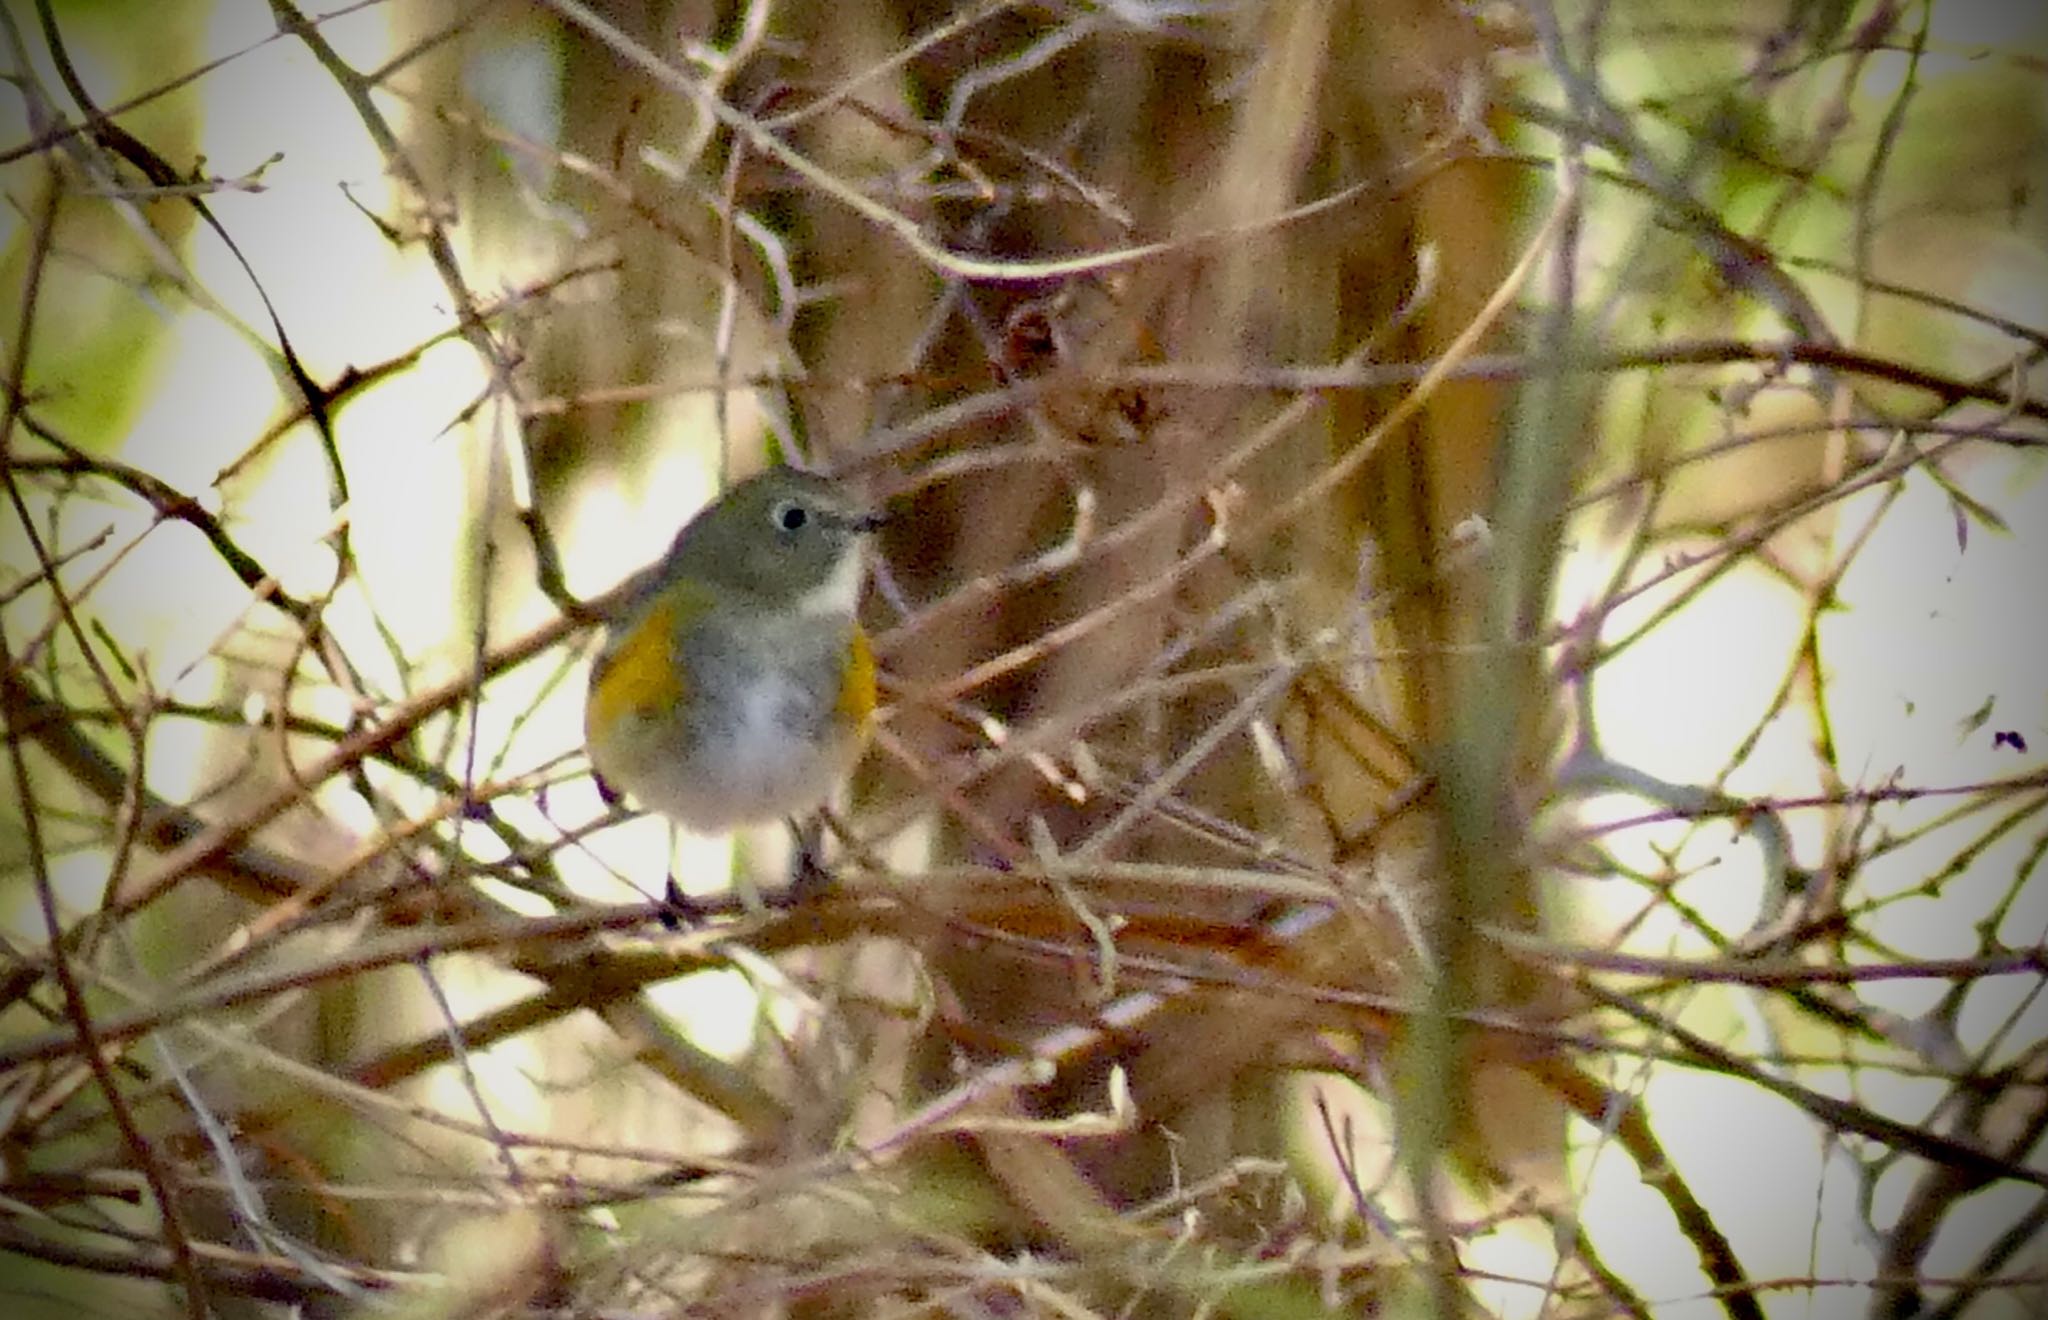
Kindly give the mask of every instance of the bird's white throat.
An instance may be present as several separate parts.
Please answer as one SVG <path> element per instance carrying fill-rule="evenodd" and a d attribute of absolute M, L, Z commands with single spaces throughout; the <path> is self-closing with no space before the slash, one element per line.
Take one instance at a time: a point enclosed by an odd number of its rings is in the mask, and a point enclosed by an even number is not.
<path fill-rule="evenodd" d="M 858 605 L 862 578 L 862 561 L 860 549 L 856 545 L 842 555 L 825 581 L 799 598 L 795 607 L 800 614 L 811 617 L 852 614 Z"/>

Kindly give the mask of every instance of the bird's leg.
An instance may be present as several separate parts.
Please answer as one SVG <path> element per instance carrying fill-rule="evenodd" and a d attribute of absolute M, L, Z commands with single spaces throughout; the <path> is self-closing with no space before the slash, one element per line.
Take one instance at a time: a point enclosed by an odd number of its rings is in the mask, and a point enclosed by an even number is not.
<path fill-rule="evenodd" d="M 671 931 L 679 931 L 685 924 L 696 925 L 706 913 L 704 907 L 681 890 L 672 874 L 666 881 L 659 918 L 663 927 Z"/>
<path fill-rule="evenodd" d="M 833 878 L 823 862 L 823 814 L 821 810 L 801 820 L 795 817 L 786 818 L 794 846 L 794 857 L 791 891 L 792 898 L 799 903 L 821 896 L 831 884 Z"/>
<path fill-rule="evenodd" d="M 661 911 L 658 917 L 665 928 L 672 931 L 681 929 L 684 924 L 696 925 L 706 914 L 702 905 L 682 891 L 676 876 L 676 864 L 678 848 L 678 829 L 671 821 L 667 826 L 668 856 Z"/>

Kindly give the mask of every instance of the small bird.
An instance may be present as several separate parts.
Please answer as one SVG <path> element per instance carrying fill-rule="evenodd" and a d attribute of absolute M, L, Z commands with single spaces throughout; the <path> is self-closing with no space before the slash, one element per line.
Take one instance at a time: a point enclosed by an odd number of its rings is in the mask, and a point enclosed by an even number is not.
<path fill-rule="evenodd" d="M 623 794 L 695 832 L 717 833 L 782 817 L 793 821 L 821 806 L 851 771 L 864 749 L 876 702 L 876 674 L 870 644 L 855 614 L 863 582 L 862 541 L 882 520 L 839 482 L 782 465 L 741 482 L 693 518 L 607 620 L 606 635 L 591 671 L 585 714 L 585 743 L 601 795 L 612 804 Z"/>

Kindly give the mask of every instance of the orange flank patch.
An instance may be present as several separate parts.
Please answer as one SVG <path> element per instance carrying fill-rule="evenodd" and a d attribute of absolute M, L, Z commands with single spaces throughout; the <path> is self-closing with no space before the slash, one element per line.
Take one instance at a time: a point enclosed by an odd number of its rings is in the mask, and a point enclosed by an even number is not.
<path fill-rule="evenodd" d="M 877 699 L 876 666 L 868 639 L 863 629 L 856 625 L 849 643 L 847 663 L 836 708 L 842 717 L 857 726 L 864 726 L 874 711 Z"/>
<path fill-rule="evenodd" d="M 675 621 L 673 603 L 664 598 L 652 604 L 629 634 L 604 658 L 594 672 L 585 717 L 586 738 L 597 740 L 599 730 L 609 730 L 635 714 L 653 714 L 673 709 L 682 698 L 682 677 L 674 659 Z"/>

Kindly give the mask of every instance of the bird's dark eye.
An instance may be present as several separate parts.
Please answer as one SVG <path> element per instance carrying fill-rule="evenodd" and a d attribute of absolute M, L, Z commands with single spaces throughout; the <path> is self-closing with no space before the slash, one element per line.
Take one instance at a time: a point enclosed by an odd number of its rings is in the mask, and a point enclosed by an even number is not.
<path fill-rule="evenodd" d="M 796 532 L 802 530 L 810 521 L 810 512 L 803 504 L 790 500 L 785 500 L 777 503 L 771 510 L 771 518 L 777 528 L 785 532 Z"/>

